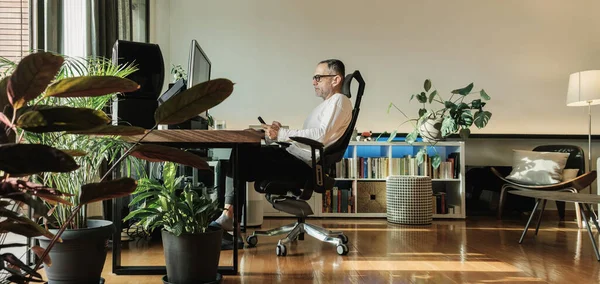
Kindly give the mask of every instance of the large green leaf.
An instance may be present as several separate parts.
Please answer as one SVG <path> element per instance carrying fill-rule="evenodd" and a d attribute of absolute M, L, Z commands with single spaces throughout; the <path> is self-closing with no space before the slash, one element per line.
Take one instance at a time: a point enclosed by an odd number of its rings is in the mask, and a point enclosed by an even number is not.
<path fill-rule="evenodd" d="M 27 112 L 21 115 L 17 121 L 16 125 L 25 130 L 38 133 L 65 131 L 79 131 L 92 129 L 106 124 L 110 122 L 110 118 L 105 113 L 100 110 L 96 110 L 85 108 L 75 108 L 60 106 L 58 107 L 46 108 Z"/>
<path fill-rule="evenodd" d="M 482 128 L 486 126 L 491 118 L 492 114 L 491 112 L 487 111 L 477 111 L 474 116 L 474 123 L 478 128 Z"/>
<path fill-rule="evenodd" d="M 39 96 L 46 89 L 48 85 L 54 78 L 58 72 L 64 60 L 63 57 L 55 55 L 49 52 L 32 53 L 24 58 L 18 64 L 16 69 L 8 82 L 8 97 L 14 109 L 18 109 L 23 106 L 29 101 Z"/>
<path fill-rule="evenodd" d="M 208 170 L 210 169 L 206 161 L 197 155 L 175 148 L 164 146 L 151 144 L 137 145 L 129 154 L 135 157 L 152 162 L 162 162 L 169 161 L 193 167 L 202 170 Z"/>
<path fill-rule="evenodd" d="M 451 134 L 457 131 L 458 130 L 458 126 L 456 124 L 455 120 L 449 117 L 445 117 L 442 123 L 441 132 L 442 130 L 442 137 L 446 137 Z"/>
<path fill-rule="evenodd" d="M 227 98 L 233 92 L 233 83 L 227 79 L 215 79 L 197 85 L 174 96 L 159 106 L 155 113 L 154 117 L 157 124 L 177 124 L 186 121 L 211 108 L 219 104 Z"/>
<path fill-rule="evenodd" d="M 22 175 L 33 174 L 43 172 L 71 172 L 79 167 L 72 157 L 59 150 L 43 144 L 4 144 L 0 146 L 0 170 L 4 171 L 13 175 Z"/>
<path fill-rule="evenodd" d="M 469 85 L 463 88 L 454 90 L 451 92 L 454 94 L 459 94 L 463 96 L 465 96 L 470 93 L 473 88 L 473 83 L 470 83 Z"/>
<path fill-rule="evenodd" d="M 470 110 L 464 110 L 461 114 L 459 121 L 459 124 L 462 126 L 470 127 L 473 123 L 473 116 Z"/>
<path fill-rule="evenodd" d="M 80 204 L 88 204 L 93 202 L 105 200 L 127 196 L 134 192 L 137 186 L 137 183 L 134 179 L 126 177 L 110 181 L 98 183 L 94 183 L 83 185 L 81 189 L 79 198 Z"/>
<path fill-rule="evenodd" d="M 90 97 L 99 96 L 119 92 L 131 92 L 139 89 L 139 85 L 135 82 L 129 79 L 115 76 L 82 76 L 78 77 L 66 78 L 54 83 L 48 87 L 44 95 L 46 97 L 52 96 L 55 97 Z"/>
<path fill-rule="evenodd" d="M 101 125 L 87 130 L 75 131 L 69 131 L 66 133 L 74 134 L 97 135 L 108 135 L 125 136 L 140 135 L 144 134 L 148 131 L 143 128 L 135 126 L 116 125 Z"/>

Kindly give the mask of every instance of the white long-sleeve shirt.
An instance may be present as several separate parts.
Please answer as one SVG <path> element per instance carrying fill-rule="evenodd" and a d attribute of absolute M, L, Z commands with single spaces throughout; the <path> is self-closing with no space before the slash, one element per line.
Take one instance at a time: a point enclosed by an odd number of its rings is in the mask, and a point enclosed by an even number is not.
<path fill-rule="evenodd" d="M 278 133 L 277 141 L 290 141 L 289 137 L 297 136 L 309 138 L 321 142 L 326 148 L 342 137 L 347 128 L 350 123 L 352 115 L 352 104 L 349 98 L 340 93 L 336 93 L 315 107 L 305 121 L 302 129 L 297 130 L 281 128 Z M 309 146 L 296 142 L 292 142 L 287 151 L 312 166 L 311 150 Z"/>

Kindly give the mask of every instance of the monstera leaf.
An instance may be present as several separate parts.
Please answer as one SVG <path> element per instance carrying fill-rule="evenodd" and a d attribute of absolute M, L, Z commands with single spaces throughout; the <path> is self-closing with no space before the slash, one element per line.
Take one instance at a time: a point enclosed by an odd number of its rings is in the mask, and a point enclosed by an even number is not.
<path fill-rule="evenodd" d="M 46 97 L 90 97 L 99 96 L 119 92 L 131 92 L 137 90 L 140 86 L 135 82 L 126 78 L 124 78 L 113 76 L 83 76 L 79 77 L 65 78 L 49 86 L 44 95 Z"/>
<path fill-rule="evenodd" d="M 55 55 L 49 52 L 40 52 L 31 54 L 23 58 L 19 63 L 10 78 L 7 85 L 8 98 L 14 109 L 18 109 L 26 105 L 27 102 L 39 96 L 47 87 L 57 74 L 64 60 L 63 57 Z"/>
<path fill-rule="evenodd" d="M 227 98 L 233 92 L 233 83 L 227 79 L 215 79 L 197 85 L 174 96 L 159 106 L 154 115 L 156 124 L 176 124 L 184 122 L 213 107 L 219 104 Z"/>

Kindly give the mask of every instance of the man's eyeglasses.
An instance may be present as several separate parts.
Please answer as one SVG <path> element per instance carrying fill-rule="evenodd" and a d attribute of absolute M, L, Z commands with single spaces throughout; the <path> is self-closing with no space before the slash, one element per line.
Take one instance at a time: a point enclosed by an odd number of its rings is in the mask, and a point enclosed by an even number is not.
<path fill-rule="evenodd" d="M 337 75 L 315 75 L 311 78 L 315 81 L 318 82 L 320 82 L 321 78 L 326 77 L 333 77 Z"/>

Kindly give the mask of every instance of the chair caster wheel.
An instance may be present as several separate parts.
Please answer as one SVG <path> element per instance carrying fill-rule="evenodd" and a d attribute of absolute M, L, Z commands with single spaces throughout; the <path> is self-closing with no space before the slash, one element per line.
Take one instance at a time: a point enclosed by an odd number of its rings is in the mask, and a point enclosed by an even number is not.
<path fill-rule="evenodd" d="M 347 236 L 343 234 L 341 234 L 337 237 L 341 239 L 342 243 L 343 244 L 347 244 L 349 240 Z"/>
<path fill-rule="evenodd" d="M 281 244 L 276 246 L 276 252 L 277 256 L 286 256 L 287 254 L 287 249 L 285 245 Z"/>
<path fill-rule="evenodd" d="M 251 235 L 246 238 L 246 240 L 247 244 L 251 247 L 255 247 L 257 245 L 258 241 L 257 236 L 253 235 Z"/>
<path fill-rule="evenodd" d="M 347 255 L 349 251 L 349 249 L 347 245 L 345 244 L 341 244 L 336 247 L 336 248 L 338 255 Z"/>

